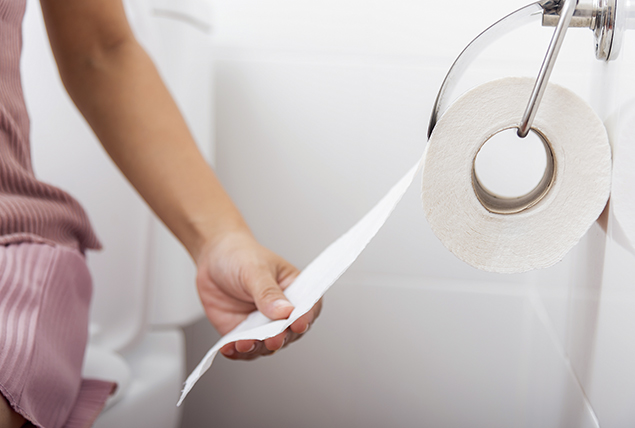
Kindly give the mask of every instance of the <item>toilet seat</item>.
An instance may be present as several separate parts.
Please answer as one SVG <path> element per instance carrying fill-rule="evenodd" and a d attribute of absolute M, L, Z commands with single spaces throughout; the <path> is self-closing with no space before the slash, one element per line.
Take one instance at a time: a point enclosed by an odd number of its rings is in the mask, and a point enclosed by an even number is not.
<path fill-rule="evenodd" d="M 182 408 L 175 407 L 185 374 L 185 344 L 183 332 L 177 328 L 173 329 L 149 332 L 135 348 L 120 357 L 130 369 L 131 376 L 128 385 L 122 389 L 120 397 L 116 391 L 112 402 L 107 403 L 107 407 L 102 411 L 93 428 L 145 427 L 162 428 L 177 428 L 180 423 Z"/>
<path fill-rule="evenodd" d="M 121 355 L 116 352 L 94 346 L 89 345 L 86 350 L 82 372 L 83 379 L 94 379 L 115 382 L 117 386 L 114 392 L 109 398 L 104 407 L 103 411 L 105 411 L 121 400 L 127 392 L 131 382 L 132 376 L 132 372 L 129 364 Z"/>

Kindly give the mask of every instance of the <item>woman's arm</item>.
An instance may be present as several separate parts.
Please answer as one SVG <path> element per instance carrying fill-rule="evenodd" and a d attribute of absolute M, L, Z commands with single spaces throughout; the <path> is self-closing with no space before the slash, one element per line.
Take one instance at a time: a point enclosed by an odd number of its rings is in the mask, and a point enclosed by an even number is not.
<path fill-rule="evenodd" d="M 40 0 L 51 45 L 66 89 L 112 159 L 154 211 L 186 247 L 198 266 L 197 286 L 207 314 L 213 324 L 224 335 L 256 308 L 272 319 L 287 318 L 293 309 L 281 292 L 297 275 L 297 270 L 279 257 L 262 247 L 256 242 L 242 217 L 201 155 L 177 107 L 160 78 L 152 61 L 133 36 L 120 1 L 106 0 Z M 319 306 L 292 325 L 291 330 L 264 343 L 240 342 L 237 349 L 251 352 L 237 353 L 233 345 L 223 349 L 225 355 L 235 358 L 250 357 L 278 349 L 304 331 L 319 311 Z"/>
<path fill-rule="evenodd" d="M 161 80 L 151 60 L 135 39 L 128 25 L 120 2 L 109 0 L 41 0 L 50 41 L 64 85 L 73 100 L 92 128 L 106 150 L 118 166 L 152 208 L 183 243 L 194 259 L 197 259 L 204 243 L 216 237 L 220 231 L 245 230 L 246 225 L 200 154 L 175 104 Z"/>

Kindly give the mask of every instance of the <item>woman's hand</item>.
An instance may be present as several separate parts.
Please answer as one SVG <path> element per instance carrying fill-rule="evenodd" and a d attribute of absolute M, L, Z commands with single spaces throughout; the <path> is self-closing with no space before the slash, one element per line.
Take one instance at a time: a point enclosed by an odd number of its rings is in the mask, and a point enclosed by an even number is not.
<path fill-rule="evenodd" d="M 274 320 L 287 318 L 294 308 L 284 295 L 283 290 L 290 285 L 300 272 L 285 260 L 259 244 L 249 232 L 230 232 L 221 238 L 204 246 L 198 258 L 197 288 L 207 316 L 214 327 L 223 335 L 227 333 L 239 324 L 253 311 L 257 309 L 270 319 Z M 264 355 L 269 355 L 301 337 L 309 328 L 321 310 L 321 300 L 307 313 L 294 322 L 286 331 L 277 336 L 261 341 L 244 340 L 225 345 L 220 352 L 228 358 L 248 360 Z"/>

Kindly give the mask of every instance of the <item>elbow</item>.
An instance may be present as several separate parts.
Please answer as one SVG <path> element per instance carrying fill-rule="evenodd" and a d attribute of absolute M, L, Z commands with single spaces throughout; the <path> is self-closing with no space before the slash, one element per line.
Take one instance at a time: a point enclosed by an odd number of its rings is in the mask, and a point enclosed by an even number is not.
<path fill-rule="evenodd" d="M 85 83 L 116 72 L 131 54 L 134 55 L 136 50 L 141 49 L 132 33 L 105 36 L 73 46 L 69 46 L 62 52 L 55 53 L 56 60 L 62 81 L 71 95 L 77 85 L 81 86 Z"/>

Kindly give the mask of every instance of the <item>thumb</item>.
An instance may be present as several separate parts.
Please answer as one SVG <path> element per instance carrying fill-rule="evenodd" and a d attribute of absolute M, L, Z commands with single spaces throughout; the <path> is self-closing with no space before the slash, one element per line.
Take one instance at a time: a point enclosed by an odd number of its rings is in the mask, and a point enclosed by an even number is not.
<path fill-rule="evenodd" d="M 250 292 L 258 310 L 267 317 L 274 320 L 288 318 L 295 307 L 286 299 L 280 286 L 274 278 L 271 272 L 266 269 L 260 269 L 245 278 L 245 286 Z"/>

